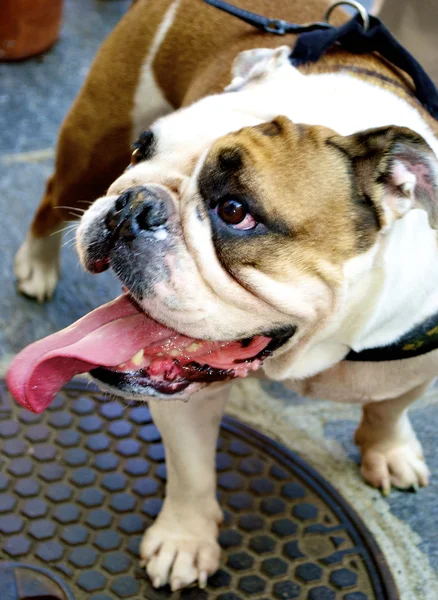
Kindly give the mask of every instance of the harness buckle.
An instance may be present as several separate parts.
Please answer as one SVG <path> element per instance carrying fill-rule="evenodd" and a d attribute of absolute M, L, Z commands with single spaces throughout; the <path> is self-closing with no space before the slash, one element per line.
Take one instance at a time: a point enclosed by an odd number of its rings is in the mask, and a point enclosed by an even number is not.
<path fill-rule="evenodd" d="M 280 35 L 285 35 L 287 32 L 287 28 L 288 24 L 285 20 L 279 19 L 269 19 L 264 27 L 264 30 L 269 33 Z"/>
<path fill-rule="evenodd" d="M 369 29 L 370 22 L 369 15 L 367 11 L 364 6 L 355 0 L 340 0 L 333 3 L 327 10 L 325 14 L 324 20 L 328 23 L 331 15 L 333 11 L 336 7 L 346 5 L 355 8 L 358 12 L 361 18 L 363 23 L 363 28 L 365 32 Z"/>

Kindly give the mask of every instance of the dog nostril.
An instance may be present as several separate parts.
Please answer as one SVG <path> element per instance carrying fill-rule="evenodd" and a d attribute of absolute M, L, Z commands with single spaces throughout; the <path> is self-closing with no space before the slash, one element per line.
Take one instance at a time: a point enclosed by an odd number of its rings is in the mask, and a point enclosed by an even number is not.
<path fill-rule="evenodd" d="M 119 224 L 120 211 L 116 211 L 111 210 L 107 215 L 105 218 L 105 224 L 107 229 L 111 232 L 112 232 L 116 229 Z"/>
<path fill-rule="evenodd" d="M 147 230 L 159 227 L 167 222 L 168 214 L 165 203 L 158 200 L 154 200 L 149 204 L 145 204 L 136 216 L 136 221 L 140 229 Z"/>
<path fill-rule="evenodd" d="M 131 191 L 129 190 L 121 194 L 117 199 L 115 203 L 115 208 L 117 212 L 121 211 L 127 204 L 131 198 Z"/>
<path fill-rule="evenodd" d="M 131 190 L 127 190 L 118 197 L 114 204 L 114 207 L 110 210 L 105 219 L 105 224 L 108 230 L 112 232 L 117 228 L 120 223 L 121 213 L 123 210 L 132 199 L 133 194 L 132 194 Z"/>

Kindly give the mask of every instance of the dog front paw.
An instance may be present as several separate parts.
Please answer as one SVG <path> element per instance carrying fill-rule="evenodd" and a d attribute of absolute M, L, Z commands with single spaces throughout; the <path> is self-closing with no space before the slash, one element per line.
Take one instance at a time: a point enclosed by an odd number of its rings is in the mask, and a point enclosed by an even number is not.
<path fill-rule="evenodd" d="M 427 486 L 429 482 L 429 470 L 425 462 L 421 445 L 417 439 L 414 437 L 407 441 L 388 441 L 371 444 L 361 448 L 362 454 L 361 472 L 364 479 L 373 486 L 380 489 L 384 495 L 390 495 L 391 486 L 401 489 L 417 488 Z"/>
<path fill-rule="evenodd" d="M 206 586 L 208 576 L 214 573 L 219 567 L 220 548 L 217 541 L 218 527 L 222 519 L 222 514 L 218 506 L 214 505 L 210 511 L 206 507 L 194 506 L 189 508 L 177 506 L 174 510 L 171 505 L 165 504 L 155 523 L 145 533 L 140 548 L 141 560 L 155 588 L 170 584 L 172 592 L 196 582 L 202 588 Z"/>
<path fill-rule="evenodd" d="M 44 238 L 36 238 L 29 233 L 16 255 L 14 265 L 14 270 L 17 282 L 17 287 L 18 291 L 28 297 L 36 299 L 39 303 L 50 299 L 53 293 L 59 278 L 59 255 L 61 239 L 61 233 L 56 233 L 52 235 Z"/>

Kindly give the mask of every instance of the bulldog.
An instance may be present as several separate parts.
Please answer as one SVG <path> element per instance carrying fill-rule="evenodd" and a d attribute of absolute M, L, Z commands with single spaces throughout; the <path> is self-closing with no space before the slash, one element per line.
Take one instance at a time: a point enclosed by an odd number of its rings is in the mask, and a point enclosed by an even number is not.
<path fill-rule="evenodd" d="M 409 80 L 376 55 L 353 56 L 336 48 L 314 64 L 295 69 L 288 58 L 296 37 L 267 36 L 197 0 L 137 0 L 101 48 L 85 84 L 64 123 L 59 140 L 55 172 L 15 264 L 19 290 L 40 300 L 50 297 L 58 277 L 59 227 L 83 201 L 90 203 L 77 228 L 77 248 L 82 265 L 93 274 L 112 267 L 126 292 L 65 330 L 36 343 L 17 356 L 7 375 L 14 398 L 35 412 L 44 410 L 66 379 L 88 371 L 102 389 L 127 398 L 150 401 L 151 412 L 165 444 L 168 476 L 164 508 L 142 539 L 141 557 L 155 588 L 170 582 L 173 591 L 197 581 L 201 587 L 219 565 L 218 529 L 222 515 L 215 496 L 215 443 L 232 379 L 251 375 L 276 379 L 303 395 L 363 404 L 363 417 L 355 435 L 362 454 L 361 473 L 367 482 L 388 494 L 392 485 L 401 488 L 427 486 L 429 476 L 421 448 L 407 416 L 407 407 L 424 392 L 437 373 L 438 353 L 433 344 L 438 310 L 437 194 L 437 125 L 415 98 Z M 297 22 L 321 21 L 326 2 L 242 1 L 251 10 Z M 384 358 L 363 358 L 375 348 Z M 129 168 L 130 145 L 136 138 Z"/>

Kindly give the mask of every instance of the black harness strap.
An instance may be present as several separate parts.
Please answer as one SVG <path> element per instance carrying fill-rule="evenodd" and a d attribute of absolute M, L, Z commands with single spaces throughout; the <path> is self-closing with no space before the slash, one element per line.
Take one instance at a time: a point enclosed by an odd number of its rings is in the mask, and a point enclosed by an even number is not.
<path fill-rule="evenodd" d="M 419 356 L 438 349 L 438 314 L 434 314 L 402 336 L 400 339 L 386 346 L 367 349 L 357 352 L 351 350 L 343 360 L 366 362 L 378 362 L 398 360 Z"/>
<path fill-rule="evenodd" d="M 363 17 L 359 13 L 339 28 L 333 26 L 326 22 L 317 22 L 309 24 L 295 24 L 279 19 L 268 18 L 237 7 L 222 0 L 203 0 L 209 4 L 267 33 L 279 35 L 292 34 L 300 34 L 290 56 L 291 63 L 295 66 L 299 66 L 318 61 L 328 50 L 336 45 L 354 54 L 377 53 L 410 76 L 414 84 L 416 97 L 427 110 L 433 118 L 438 119 L 438 92 L 435 85 L 419 63 L 396 39 L 377 17 L 368 15 L 368 26 L 364 28 Z"/>
<path fill-rule="evenodd" d="M 331 48 L 336 44 L 345 50 L 354 54 L 362 54 L 376 52 L 409 75 L 414 83 L 416 95 L 422 105 L 426 108 L 433 118 L 438 119 L 438 95 L 437 88 L 416 59 L 399 43 L 379 19 L 373 16 L 369 16 L 369 27 L 365 30 L 360 16 L 358 14 L 341 27 L 328 30 L 320 30 L 305 32 L 299 36 L 290 58 L 293 65 L 297 66 L 316 61 Z"/>
<path fill-rule="evenodd" d="M 319 22 L 303 25 L 290 23 L 281 19 L 271 19 L 243 9 L 237 7 L 221 0 L 203 0 L 208 4 L 238 18 L 243 21 L 267 33 L 279 35 L 292 34 L 296 34 L 319 29 L 333 29 L 331 25 L 325 22 Z"/>

